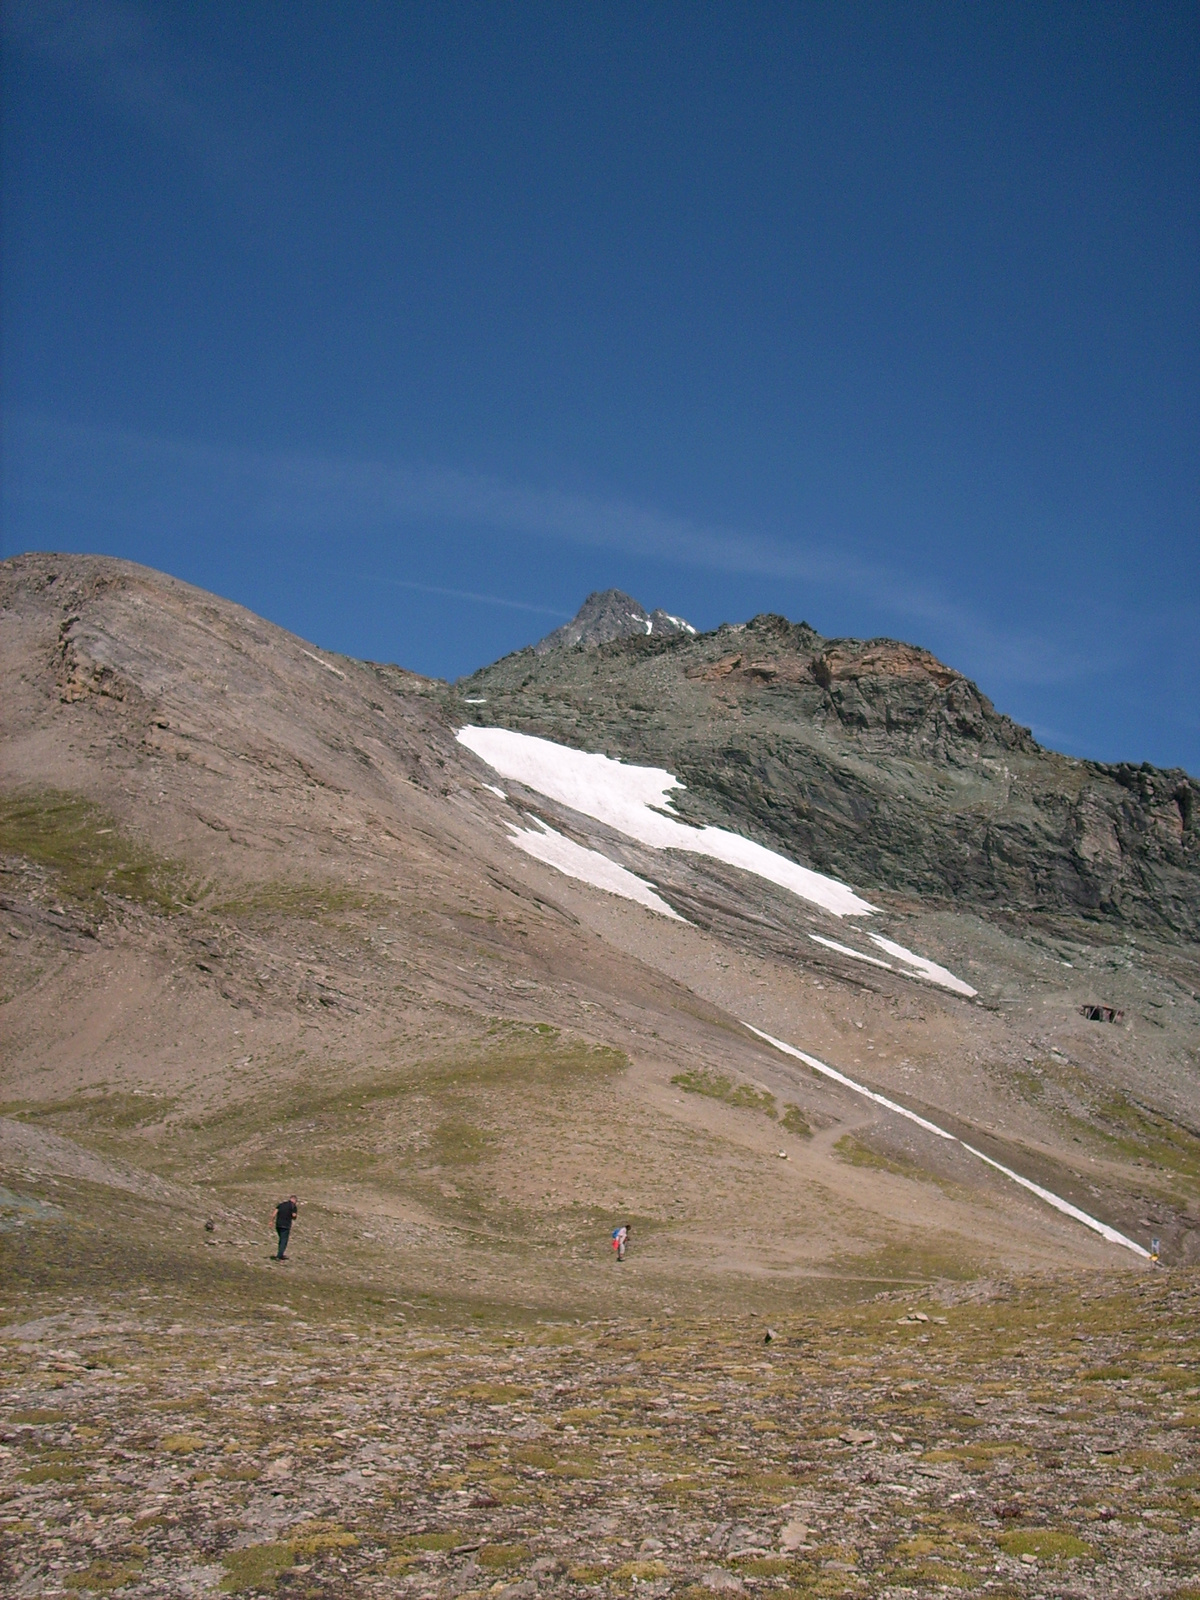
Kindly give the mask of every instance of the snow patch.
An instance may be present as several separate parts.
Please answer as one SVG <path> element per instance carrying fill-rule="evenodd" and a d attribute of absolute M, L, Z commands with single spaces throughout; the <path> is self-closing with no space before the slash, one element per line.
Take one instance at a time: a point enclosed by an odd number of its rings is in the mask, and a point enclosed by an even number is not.
<path fill-rule="evenodd" d="M 495 785 L 486 783 L 481 786 L 493 793 L 503 800 L 507 800 L 507 793 Z"/>
<path fill-rule="evenodd" d="M 664 916 L 681 921 L 685 920 L 644 881 L 597 851 L 585 848 L 536 820 L 538 826 L 534 829 L 511 829 L 513 841 L 524 852 L 572 878 L 638 903 Z"/>
<path fill-rule="evenodd" d="M 333 674 L 344 680 L 346 675 L 342 670 L 310 651 L 302 649 L 303 655 Z"/>
<path fill-rule="evenodd" d="M 849 947 L 827 938 L 812 933 L 808 935 L 813 941 L 839 953 L 887 970 L 893 970 L 891 964 L 857 951 Z"/>
<path fill-rule="evenodd" d="M 722 861 L 771 882 L 838 917 L 868 914 L 877 909 L 858 896 L 848 885 L 800 865 L 727 829 L 690 826 L 671 814 L 670 791 L 684 787 L 674 775 L 662 769 L 624 764 L 601 754 L 587 753 L 541 738 L 500 728 L 465 727 L 456 734 L 457 740 L 502 775 L 656 850 L 676 849 Z"/>
<path fill-rule="evenodd" d="M 968 997 L 974 997 L 977 991 L 944 968 L 873 932 L 869 932 L 869 937 L 880 947 L 915 970 L 910 972 L 901 970 L 900 975 L 911 978 L 921 978 Z M 809 937 L 815 942 L 844 955 L 889 971 L 897 970 L 889 963 L 822 936 L 810 933 Z"/>
<path fill-rule="evenodd" d="M 869 932 L 870 939 L 879 947 L 898 960 L 915 969 L 918 975 L 949 990 L 967 997 L 975 997 L 977 993 L 975 989 L 944 968 L 906 949 L 902 946 L 874 932 Z"/>
<path fill-rule="evenodd" d="M 1151 1253 L 1133 1240 L 1048 1190 L 994 1160 L 942 1128 L 848 1077 L 814 1057 L 770 1035 L 748 1023 L 742 1023 L 748 1030 L 780 1052 L 800 1060 L 815 1071 L 896 1113 L 942 1139 L 957 1144 L 970 1154 L 1001 1173 L 1057 1210 L 1079 1222 L 1112 1243 L 1120 1245 L 1148 1260 Z"/>

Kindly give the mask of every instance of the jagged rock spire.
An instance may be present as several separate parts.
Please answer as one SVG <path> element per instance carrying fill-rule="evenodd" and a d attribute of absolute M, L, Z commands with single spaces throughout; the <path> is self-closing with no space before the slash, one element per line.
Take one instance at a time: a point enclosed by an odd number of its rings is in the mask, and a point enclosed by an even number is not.
<path fill-rule="evenodd" d="M 594 647 L 614 639 L 642 635 L 693 634 L 696 630 L 684 619 L 670 615 L 660 608 L 650 613 L 636 600 L 618 589 L 592 592 L 586 599 L 574 619 L 546 636 L 534 648 L 539 656 L 555 649 L 579 646 Z"/>

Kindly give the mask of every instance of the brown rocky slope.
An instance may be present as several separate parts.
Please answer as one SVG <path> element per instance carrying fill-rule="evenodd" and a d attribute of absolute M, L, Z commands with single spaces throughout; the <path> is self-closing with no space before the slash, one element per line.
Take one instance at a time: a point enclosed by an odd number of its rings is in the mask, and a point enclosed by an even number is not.
<path fill-rule="evenodd" d="M 262 1224 L 280 1187 L 305 1190 L 308 1273 L 530 1305 L 589 1308 L 609 1294 L 603 1244 L 614 1217 L 636 1221 L 639 1263 L 624 1291 L 634 1303 L 786 1302 L 945 1273 L 1136 1262 L 966 1156 L 761 1045 L 741 1024 L 751 1022 L 940 1120 L 1001 1161 L 1182 1262 L 1196 1254 L 1200 1145 L 1194 1127 L 1198 980 L 1194 951 L 1102 920 L 1057 931 L 876 891 L 892 934 L 971 979 L 975 1001 L 848 958 L 812 935 L 846 937 L 839 922 L 732 867 L 640 848 L 511 784 L 507 801 L 486 786 L 495 776 L 457 743 L 451 692 L 403 670 L 333 657 L 231 604 L 145 569 L 103 558 L 26 556 L 0 567 L 0 636 L 8 701 L 0 776 L 4 856 L 0 1182 L 40 1203 L 66 1182 L 83 1185 L 73 1218 L 109 1229 L 73 1272 L 171 1272 L 175 1246 L 209 1260 L 199 1216 L 212 1214 L 221 1258 L 260 1271 Z M 564 877 L 512 847 L 513 820 L 531 815 L 651 877 L 688 920 L 676 923 Z M 722 684 L 762 716 L 760 672 L 793 670 L 795 631 L 774 623 L 697 641 L 678 682 L 708 703 Z M 981 748 L 1036 762 L 1019 732 L 989 712 Z M 153 1229 L 155 1182 L 177 1186 L 170 1242 Z M 627 753 L 658 712 L 631 705 Z M 1080 1016 L 1092 1001 L 1124 1014 L 1115 1028 Z M 33 1252 L 19 1270 L 53 1279 L 55 1259 Z M 674 662 L 653 637 L 634 665 Z M 737 826 L 711 790 L 695 802 Z M 923 696 L 934 669 L 908 654 Z M 579 665 L 627 660 L 607 647 Z"/>

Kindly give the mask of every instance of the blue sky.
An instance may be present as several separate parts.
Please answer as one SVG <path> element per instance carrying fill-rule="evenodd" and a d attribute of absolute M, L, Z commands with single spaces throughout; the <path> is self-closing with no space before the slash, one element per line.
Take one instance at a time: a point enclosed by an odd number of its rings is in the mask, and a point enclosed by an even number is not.
<path fill-rule="evenodd" d="M 1200 565 L 1197 392 L 1200 375 L 1200 12 L 1193 4 L 622 4 L 422 4 L 5 0 L 3 66 L 3 549 L 93 550 L 140 560 L 232 597 L 327 647 L 453 677 L 542 635 L 595 588 L 616 585 L 706 627 L 772 609 L 836 635 L 890 635 L 925 644 L 1048 742 L 1074 754 L 1200 768 Z"/>

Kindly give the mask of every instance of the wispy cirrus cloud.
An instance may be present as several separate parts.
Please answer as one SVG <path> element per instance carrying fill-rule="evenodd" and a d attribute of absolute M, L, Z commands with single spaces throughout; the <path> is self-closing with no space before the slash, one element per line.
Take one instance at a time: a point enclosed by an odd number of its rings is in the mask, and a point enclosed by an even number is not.
<path fill-rule="evenodd" d="M 782 538 L 703 523 L 624 501 L 507 483 L 493 476 L 430 466 L 347 460 L 317 455 L 256 452 L 71 425 L 42 417 L 15 415 L 6 419 L 6 521 L 10 530 L 74 526 L 176 539 L 209 538 L 217 528 L 228 538 L 297 540 L 440 527 L 487 538 L 547 542 L 605 549 L 668 565 L 785 583 L 852 597 L 905 628 L 933 630 L 945 646 L 969 647 L 973 670 L 1013 684 L 1060 684 L 1113 668 L 1115 657 L 1048 634 L 1000 630 L 962 602 L 894 567 L 871 561 L 819 538 Z M 457 599 L 500 599 L 457 589 Z"/>
<path fill-rule="evenodd" d="M 270 144 L 260 119 L 222 64 L 188 49 L 171 33 L 165 11 L 124 0 L 3 0 L 0 16 L 6 47 L 42 60 L 83 87 L 99 105 L 182 149 L 202 175 L 222 188 L 242 192 L 265 175 Z"/>
<path fill-rule="evenodd" d="M 522 612 L 568 620 L 572 614 L 561 610 L 494 595 L 372 574 L 370 581 L 392 587 L 436 595 L 469 603 L 489 605 Z"/>

